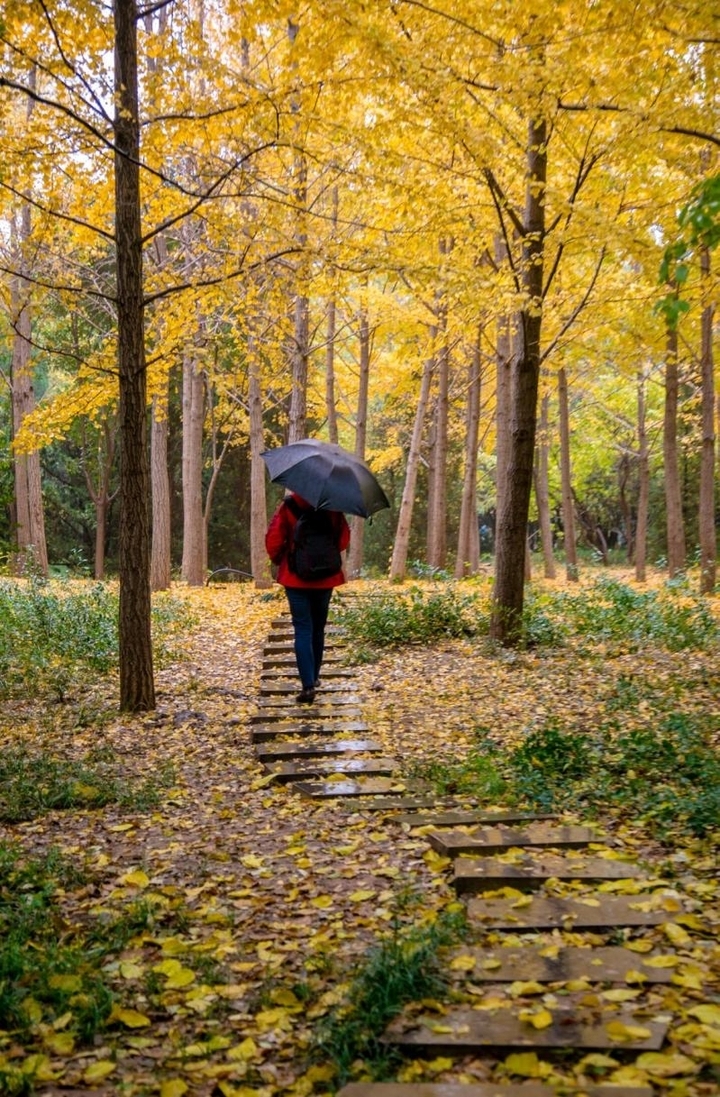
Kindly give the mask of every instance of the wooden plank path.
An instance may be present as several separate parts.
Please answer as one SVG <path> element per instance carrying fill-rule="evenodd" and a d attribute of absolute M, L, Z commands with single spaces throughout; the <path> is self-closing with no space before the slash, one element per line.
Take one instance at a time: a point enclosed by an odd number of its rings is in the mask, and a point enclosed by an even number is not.
<path fill-rule="evenodd" d="M 509 1051 L 534 1051 L 538 1058 L 599 1052 L 630 1062 L 635 1054 L 662 1049 L 669 1025 L 667 1016 L 655 1017 L 643 997 L 645 988 L 670 983 L 679 955 L 654 949 L 641 953 L 617 944 L 618 931 L 642 932 L 674 918 L 663 905 L 663 883 L 613 846 L 599 827 L 568 823 L 550 814 L 481 809 L 466 803 L 437 803 L 424 783 L 402 779 L 397 761 L 386 756 L 362 717 L 361 699 L 353 690 L 354 671 L 343 664 L 343 632 L 330 630 L 321 683 L 314 705 L 297 705 L 298 683 L 289 618 L 275 621 L 264 653 L 257 711 L 251 718 L 251 735 L 259 763 L 290 790 L 320 801 L 349 802 L 354 809 L 389 812 L 387 821 L 424 837 L 431 849 L 448 858 L 448 880 L 464 903 L 472 940 L 441 955 L 452 987 L 451 1004 L 413 1004 L 391 1022 L 382 1037 L 384 1044 L 412 1057 L 478 1057 L 491 1065 Z M 563 1082 L 561 1089 L 542 1081 L 503 1080 L 484 1083 L 356 1083 L 344 1086 L 337 1097 L 557 1097 L 652 1097 L 653 1089 L 643 1085 Z M 631 988 L 632 993 L 602 999 L 606 987 Z M 477 1002 L 485 992 L 493 996 L 487 1008 Z M 572 931 L 571 943 L 565 943 L 557 931 Z M 502 934 L 512 934 L 506 946 Z"/>

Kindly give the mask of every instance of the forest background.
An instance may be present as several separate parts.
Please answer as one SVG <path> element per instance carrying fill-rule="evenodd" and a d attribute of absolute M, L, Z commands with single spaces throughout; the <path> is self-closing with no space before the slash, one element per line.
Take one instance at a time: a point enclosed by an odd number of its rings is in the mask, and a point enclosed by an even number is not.
<path fill-rule="evenodd" d="M 391 512 L 355 526 L 349 571 L 403 578 L 410 559 L 431 571 L 477 572 L 480 532 L 497 543 L 496 581 L 508 618 L 521 607 L 529 516 L 548 576 L 561 537 L 569 577 L 581 537 L 604 559 L 619 543 L 643 580 L 647 554 L 674 575 L 699 562 L 702 589 L 715 585 L 713 306 L 717 222 L 717 12 L 712 4 L 7 3 L 2 22 L 4 544 L 12 568 L 22 570 L 29 552 L 42 573 L 52 564 L 92 569 L 98 578 L 125 559 L 125 612 L 121 600 L 121 674 L 149 601 L 132 577 L 143 572 L 152 509 L 152 590 L 166 589 L 174 572 L 192 586 L 225 564 L 269 580 L 262 540 L 269 508 L 261 449 L 313 433 L 338 441 L 368 459 L 392 499 Z M 150 685 L 125 707 L 151 707 Z"/>

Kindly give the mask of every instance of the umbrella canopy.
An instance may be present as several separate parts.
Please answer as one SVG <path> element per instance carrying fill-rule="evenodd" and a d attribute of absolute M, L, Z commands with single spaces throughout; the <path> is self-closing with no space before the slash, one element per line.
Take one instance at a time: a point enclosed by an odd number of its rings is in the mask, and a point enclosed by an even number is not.
<path fill-rule="evenodd" d="M 383 490 L 366 464 L 355 456 L 337 445 L 313 439 L 304 439 L 285 446 L 263 452 L 261 456 L 265 462 L 271 481 L 281 484 L 296 492 L 316 508 L 341 511 L 367 518 L 378 510 L 391 506 Z"/>

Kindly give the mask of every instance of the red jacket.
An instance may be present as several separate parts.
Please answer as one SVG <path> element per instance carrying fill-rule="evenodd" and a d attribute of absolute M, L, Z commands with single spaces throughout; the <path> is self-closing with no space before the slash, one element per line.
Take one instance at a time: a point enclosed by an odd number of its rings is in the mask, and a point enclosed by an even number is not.
<path fill-rule="evenodd" d="M 311 589 L 326 589 L 338 586 L 346 582 L 342 570 L 322 580 L 304 581 L 291 571 L 288 562 L 288 548 L 292 543 L 294 526 L 298 519 L 284 501 L 278 509 L 271 520 L 266 533 L 265 542 L 267 553 L 273 563 L 279 566 L 277 581 L 282 585 L 287 587 Z M 348 547 L 350 540 L 350 530 L 344 515 L 338 511 L 330 511 L 338 537 L 338 545 L 341 552 Z M 312 509 L 310 504 L 300 496 L 293 492 L 293 499 L 302 509 Z"/>

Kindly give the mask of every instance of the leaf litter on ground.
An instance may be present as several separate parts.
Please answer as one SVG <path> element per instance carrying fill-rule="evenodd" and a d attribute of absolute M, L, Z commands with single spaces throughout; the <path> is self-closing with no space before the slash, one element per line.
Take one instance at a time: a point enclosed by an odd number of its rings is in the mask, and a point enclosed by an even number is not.
<path fill-rule="evenodd" d="M 334 1089 L 332 1066 L 312 1053 L 315 1027 L 343 1004 L 354 971 L 370 949 L 408 920 L 434 920 L 457 905 L 444 859 L 429 851 L 424 834 L 339 802 L 315 803 L 285 787 L 266 786 L 252 747 L 248 722 L 257 701 L 263 643 L 284 602 L 241 585 L 181 591 L 197 621 L 176 659 L 158 670 L 158 709 L 144 716 L 108 715 L 97 721 L 73 722 L 69 705 L 47 716 L 28 700 L 3 718 L 2 743 L 79 759 L 103 748 L 115 759 L 128 783 L 169 768 L 173 776 L 153 809 L 134 811 L 118 804 L 57 811 L 1 829 L 0 839 L 29 859 L 57 850 L 79 870 L 80 882 L 63 886 L 56 897 L 58 916 L 72 930 L 101 939 L 132 913 L 136 922 L 98 962 L 113 1001 L 90 1044 L 62 1038 L 82 1005 L 69 994 L 63 1014 L 35 1002 L 25 1029 L 0 1034 L 0 1072 L 33 1078 L 35 1087 L 95 1087 L 104 1081 L 122 1093 L 193 1093 L 310 1095 Z M 385 651 L 376 662 L 357 666 L 356 684 L 373 738 L 412 770 L 462 759 L 487 742 L 507 754 L 544 727 L 587 737 L 619 712 L 623 732 L 646 729 L 671 710 L 693 718 L 720 713 L 717 649 L 694 651 L 682 661 L 663 648 L 578 650 L 572 643 L 514 653 L 493 651 L 483 640 L 463 637 Z M 688 1097 L 705 1097 L 720 1056 L 717 1017 L 697 1010 L 715 1005 L 720 993 L 720 902 L 713 835 L 700 838 L 638 822 L 627 803 L 602 822 L 617 852 L 650 862 L 668 894 L 685 898 L 664 926 L 628 941 L 680 955 L 672 984 L 641 989 L 647 1015 L 672 1014 L 671 1044 L 655 1058 L 577 1065 L 577 1078 L 681 1082 Z M 547 1063 L 510 1056 L 495 1063 L 472 1058 L 403 1064 L 398 1078 L 447 1081 L 547 1077 Z M 498 1008 L 509 988 L 479 988 L 448 965 L 453 994 L 483 1008 Z M 556 989 L 542 988 L 547 1001 L 510 995 L 537 1028 L 547 1023 Z M 487 788 L 481 805 L 503 807 L 506 777 Z M 523 935 L 488 934 L 485 943 L 494 947 L 525 942 Z M 580 937 L 570 930 L 546 935 L 560 948 Z M 113 682 L 104 687 L 106 709 L 113 705 Z M 581 803 L 564 820 L 584 821 Z"/>

